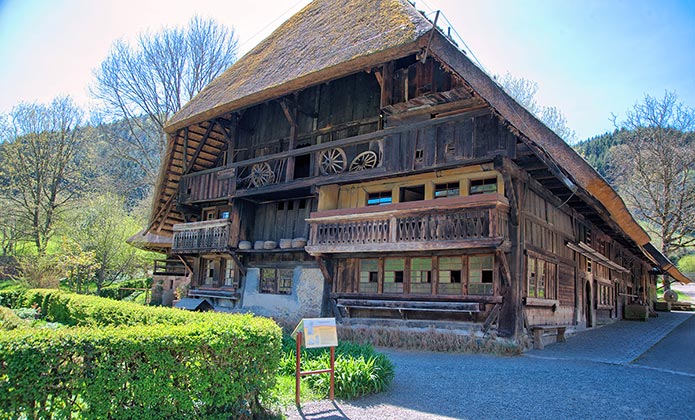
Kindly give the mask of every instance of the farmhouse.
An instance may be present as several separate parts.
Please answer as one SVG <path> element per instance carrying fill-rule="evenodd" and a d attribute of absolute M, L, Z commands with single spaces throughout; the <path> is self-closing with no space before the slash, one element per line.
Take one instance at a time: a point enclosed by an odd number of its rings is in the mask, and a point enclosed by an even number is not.
<path fill-rule="evenodd" d="M 510 97 L 450 39 L 406 0 L 316 0 L 297 13 L 183 107 L 167 124 L 168 149 L 158 181 L 150 224 L 138 240 L 146 247 L 164 249 L 168 257 L 157 264 L 154 283 L 167 294 L 189 281 L 188 298 L 206 299 L 219 310 L 243 310 L 290 319 L 305 316 L 336 316 L 344 323 L 432 325 L 443 322 L 475 323 L 485 330 L 494 324 L 503 335 L 518 337 L 540 325 L 587 327 L 622 317 L 627 304 L 654 305 L 657 274 L 667 273 L 683 283 L 689 281 L 655 248 L 614 190 L 566 143 Z"/>

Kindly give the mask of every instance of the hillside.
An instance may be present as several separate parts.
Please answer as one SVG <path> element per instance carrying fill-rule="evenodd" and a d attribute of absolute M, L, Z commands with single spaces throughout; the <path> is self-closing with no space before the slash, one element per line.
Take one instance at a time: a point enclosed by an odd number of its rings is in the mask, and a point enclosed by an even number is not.
<path fill-rule="evenodd" d="M 609 132 L 589 138 L 574 145 L 573 148 L 606 179 L 609 183 L 613 184 L 613 180 L 610 175 L 611 165 L 611 157 L 609 152 L 612 147 L 623 144 L 625 138 L 621 135 L 624 130 L 617 130 Z"/>

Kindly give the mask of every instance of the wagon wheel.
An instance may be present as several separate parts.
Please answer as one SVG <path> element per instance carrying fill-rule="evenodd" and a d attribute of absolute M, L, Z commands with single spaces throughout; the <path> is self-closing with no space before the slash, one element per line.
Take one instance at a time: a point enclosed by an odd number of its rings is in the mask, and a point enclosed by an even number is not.
<path fill-rule="evenodd" d="M 340 148 L 332 148 L 334 149 L 323 150 L 319 155 L 319 167 L 321 174 L 328 175 L 340 173 L 344 171 L 347 165 L 347 158 L 345 152 Z"/>
<path fill-rule="evenodd" d="M 374 168 L 377 166 L 378 160 L 377 154 L 373 151 L 366 151 L 357 155 L 352 161 L 349 168 L 349 171 L 360 171 Z"/>
<path fill-rule="evenodd" d="M 264 186 L 271 183 L 275 181 L 275 175 L 272 170 L 270 166 L 267 162 L 255 164 L 251 167 L 249 178 L 250 177 L 251 184 L 255 187 L 259 187 Z"/>

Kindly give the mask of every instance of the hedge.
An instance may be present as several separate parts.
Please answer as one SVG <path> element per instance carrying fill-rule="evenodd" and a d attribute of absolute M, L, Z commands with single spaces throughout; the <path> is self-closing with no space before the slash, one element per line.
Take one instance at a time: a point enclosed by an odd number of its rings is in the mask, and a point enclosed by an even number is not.
<path fill-rule="evenodd" d="M 120 300 L 121 298 L 133 293 L 133 291 L 126 291 L 129 293 L 121 294 L 121 288 L 143 288 L 147 289 L 151 288 L 152 284 L 152 278 L 143 278 L 139 279 L 134 279 L 128 280 L 110 285 L 101 289 L 98 296 L 105 297 Z"/>
<path fill-rule="evenodd" d="M 12 308 L 16 308 L 20 305 L 23 300 L 24 294 L 27 289 L 17 285 L 10 285 L 12 286 L 7 286 L 0 289 L 0 306 Z"/>
<path fill-rule="evenodd" d="M 116 326 L 157 325 L 161 324 L 176 325 L 184 324 L 196 319 L 203 315 L 164 307 L 149 307 L 130 302 L 117 301 L 90 295 L 83 295 L 63 292 L 53 289 L 32 289 L 25 292 L 21 306 L 30 307 L 35 304 L 41 308 L 41 312 L 48 320 L 72 326 Z"/>
<path fill-rule="evenodd" d="M 257 400 L 273 386 L 281 352 L 281 331 L 271 320 L 247 315 L 233 315 L 217 313 L 192 313 L 173 309 L 145 307 L 129 303 L 46 290 L 29 290 L 26 295 L 26 303 L 38 303 L 49 320 L 69 323 L 77 326 L 58 330 L 25 328 L 4 332 L 0 336 L 0 418 L 68 418 L 78 413 L 81 418 L 91 419 L 162 418 L 249 418 L 261 411 Z"/>

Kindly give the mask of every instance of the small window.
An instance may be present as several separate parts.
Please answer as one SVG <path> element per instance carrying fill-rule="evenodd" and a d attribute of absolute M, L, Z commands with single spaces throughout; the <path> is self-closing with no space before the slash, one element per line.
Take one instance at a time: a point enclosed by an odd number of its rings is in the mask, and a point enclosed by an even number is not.
<path fill-rule="evenodd" d="M 425 185 L 419 185 L 416 186 L 401 187 L 400 192 L 400 202 L 404 202 L 421 201 L 425 199 Z"/>
<path fill-rule="evenodd" d="M 492 255 L 482 255 L 480 256 L 473 256 L 469 257 L 469 294 L 476 295 L 493 295 L 493 266 L 494 260 Z"/>
<path fill-rule="evenodd" d="M 439 257 L 439 269 L 438 292 L 439 294 L 450 295 L 458 295 L 462 294 L 462 273 L 463 267 L 462 258 L 460 257 Z"/>
<path fill-rule="evenodd" d="M 216 219 L 216 209 L 207 209 L 209 210 L 204 210 L 204 215 L 203 213 L 204 220 L 212 220 Z"/>
<path fill-rule="evenodd" d="M 276 269 L 270 268 L 268 269 L 261 269 L 261 277 L 260 292 L 268 294 L 277 294 L 290 295 L 292 292 L 292 285 L 293 269 Z"/>
<path fill-rule="evenodd" d="M 220 214 L 220 218 L 223 219 L 229 219 L 230 215 L 230 212 L 228 211 L 222 211 Z"/>
<path fill-rule="evenodd" d="M 368 193 L 367 206 L 381 205 L 392 204 L 392 191 L 384 191 L 382 192 Z"/>
<path fill-rule="evenodd" d="M 207 259 L 204 262 L 204 285 L 209 286 L 214 285 L 215 281 L 215 261 Z"/>
<path fill-rule="evenodd" d="M 287 204 L 287 210 L 289 211 L 294 209 L 294 201 L 288 201 Z"/>
<path fill-rule="evenodd" d="M 363 293 L 376 293 L 378 289 L 378 271 L 379 271 L 377 259 L 365 259 L 360 261 L 360 278 L 359 291 Z"/>
<path fill-rule="evenodd" d="M 477 180 L 471 180 L 470 185 L 470 195 L 482 194 L 493 193 L 497 193 L 497 177 Z"/>
<path fill-rule="evenodd" d="M 284 210 L 285 206 L 285 202 L 283 201 L 279 201 L 277 207 L 278 205 L 278 210 Z"/>
<path fill-rule="evenodd" d="M 405 265 L 405 258 L 386 258 L 384 261 L 384 293 L 403 293 L 403 288 Z"/>
<path fill-rule="evenodd" d="M 434 197 L 435 199 L 440 198 L 451 197 L 455 197 L 460 195 L 460 191 L 459 182 L 455 182 L 451 183 L 435 184 L 435 192 Z"/>
<path fill-rule="evenodd" d="M 415 161 L 418 162 L 422 162 L 424 159 L 424 149 L 417 149 L 415 152 Z"/>
<path fill-rule="evenodd" d="M 311 155 L 308 154 L 304 155 L 300 155 L 295 157 L 294 179 L 297 179 L 309 177 L 311 174 Z"/>
<path fill-rule="evenodd" d="M 411 258 L 411 263 L 410 292 L 414 294 L 431 294 L 432 290 L 432 258 Z"/>
<path fill-rule="evenodd" d="M 299 209 L 304 209 L 306 208 L 306 204 L 308 200 L 304 199 L 300 200 L 299 201 Z"/>
<path fill-rule="evenodd" d="M 224 270 L 224 285 L 228 287 L 232 287 L 237 288 L 238 284 L 236 281 L 236 273 L 235 266 L 233 260 L 224 260 L 225 265 Z"/>
<path fill-rule="evenodd" d="M 450 143 L 447 143 L 445 146 L 445 154 L 448 155 L 454 155 L 455 153 L 455 148 L 454 144 Z"/>

